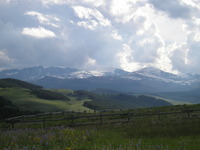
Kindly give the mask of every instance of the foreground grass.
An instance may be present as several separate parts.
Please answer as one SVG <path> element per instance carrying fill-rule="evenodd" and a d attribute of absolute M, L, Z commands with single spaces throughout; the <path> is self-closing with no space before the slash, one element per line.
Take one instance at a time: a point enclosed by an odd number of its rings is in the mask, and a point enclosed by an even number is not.
<path fill-rule="evenodd" d="M 122 124 L 94 126 L 89 126 L 74 128 L 67 128 L 61 127 L 42 129 L 21 129 L 0 131 L 0 149 L 5 150 L 200 150 L 200 129 L 199 127 L 200 123 L 200 119 L 180 119 L 170 120 L 168 119 L 159 121 L 151 118 L 144 118 L 142 119 L 136 119 L 135 122 L 127 124 Z"/>

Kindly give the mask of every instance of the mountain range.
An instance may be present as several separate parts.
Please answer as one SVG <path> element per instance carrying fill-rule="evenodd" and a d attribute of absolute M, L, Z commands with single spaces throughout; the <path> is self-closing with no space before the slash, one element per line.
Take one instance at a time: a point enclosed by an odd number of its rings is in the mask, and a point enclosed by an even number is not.
<path fill-rule="evenodd" d="M 107 89 L 130 93 L 153 93 L 172 92 L 189 91 L 194 89 L 199 88 L 200 82 L 200 75 L 198 74 L 177 75 L 160 70 L 152 67 L 144 68 L 134 72 L 128 72 L 121 69 L 112 69 L 108 71 L 99 71 L 97 70 L 93 71 L 89 71 L 81 70 L 73 68 L 51 67 L 36 66 L 32 67 L 20 69 L 13 69 L 0 71 L 0 78 L 13 78 L 21 80 L 26 81 L 48 88 L 61 88 L 77 90 L 84 90 Z"/>

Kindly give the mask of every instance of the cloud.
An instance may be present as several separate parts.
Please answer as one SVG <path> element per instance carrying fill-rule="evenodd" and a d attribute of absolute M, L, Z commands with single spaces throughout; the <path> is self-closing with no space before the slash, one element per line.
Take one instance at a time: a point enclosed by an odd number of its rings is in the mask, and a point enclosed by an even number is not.
<path fill-rule="evenodd" d="M 111 24 L 109 20 L 105 18 L 104 17 L 101 12 L 100 12 L 96 9 L 87 8 L 82 6 L 72 6 L 72 7 L 74 11 L 78 18 L 83 19 L 87 21 L 78 21 L 77 24 L 78 26 L 82 26 L 86 28 L 86 29 L 90 29 L 93 30 L 97 28 L 99 26 L 108 27 L 106 26 L 111 26 Z"/>
<path fill-rule="evenodd" d="M 50 26 L 58 28 L 59 26 L 54 23 L 52 23 L 52 21 L 56 21 L 57 22 L 61 20 L 59 18 L 48 15 L 45 15 L 35 11 L 28 11 L 24 14 L 26 15 L 33 16 L 37 17 L 38 20 L 41 24 L 50 25 Z"/>
<path fill-rule="evenodd" d="M 196 0 L 170 0 L 166 1 L 152 0 L 112 0 L 108 1 L 102 0 L 38 0 L 34 1 L 28 0 L 14 0 L 10 1 L 0 1 L 0 59 L 4 64 L 0 63 L 0 68 L 11 67 L 21 67 L 33 65 L 60 66 L 64 66 L 88 69 L 92 69 L 100 67 L 118 67 L 129 71 L 133 71 L 148 66 L 157 67 L 164 70 L 172 72 L 200 72 L 198 68 L 200 53 L 199 55 L 200 44 L 200 15 L 199 2 Z"/>
<path fill-rule="evenodd" d="M 170 53 L 170 59 L 172 63 L 174 70 L 175 68 L 178 72 L 185 73 L 199 73 L 200 71 L 199 66 L 200 62 L 199 57 L 200 59 L 200 51 L 199 53 L 200 45 L 200 32 L 194 33 L 194 32 L 188 34 L 187 41 L 184 43 L 180 45 L 176 44 L 170 45 L 169 48 L 171 52 Z"/>
<path fill-rule="evenodd" d="M 95 7 L 105 6 L 104 5 L 106 4 L 105 0 L 97 0 L 99 1 L 95 0 L 81 0 L 85 3 L 90 4 Z"/>
<path fill-rule="evenodd" d="M 120 61 L 120 67 L 124 69 L 129 71 L 133 71 L 143 67 L 150 66 L 161 68 L 164 70 L 168 71 L 173 72 L 170 60 L 169 61 L 168 55 L 165 48 L 165 43 L 159 32 L 159 31 L 155 23 L 150 20 L 148 16 L 148 13 L 143 13 L 143 10 L 137 10 L 130 21 L 128 22 L 130 23 L 123 24 L 128 28 L 124 28 L 123 34 L 125 32 L 129 33 L 129 36 L 128 41 L 123 47 L 121 51 L 117 55 Z M 132 28 L 133 29 L 129 28 L 130 25 Z M 129 24 L 129 26 L 127 27 L 127 24 Z"/>
<path fill-rule="evenodd" d="M 66 5 L 70 5 L 81 4 L 90 6 L 95 7 L 100 7 L 106 5 L 106 4 L 105 0 L 97 0 L 99 1 L 93 0 L 40 0 L 44 6 L 53 5 L 64 5 L 62 4 Z"/>
<path fill-rule="evenodd" d="M 12 63 L 14 60 L 12 58 L 8 58 L 10 57 L 6 54 L 6 50 L 4 49 L 0 49 L 0 61 L 2 65 L 3 63 L 6 64 Z"/>
<path fill-rule="evenodd" d="M 117 30 L 113 30 L 111 34 L 112 37 L 117 40 L 122 40 L 122 36 L 119 34 Z"/>
<path fill-rule="evenodd" d="M 136 70 L 138 70 L 141 66 L 142 65 L 134 61 L 133 52 L 133 51 L 129 45 L 125 44 L 124 43 L 122 51 L 121 51 L 115 56 L 119 59 L 120 67 L 127 71 L 131 71 L 129 72 Z M 144 67 L 143 65 L 142 67 Z"/>
<path fill-rule="evenodd" d="M 73 0 L 42 0 L 40 1 L 44 4 L 42 5 L 56 5 L 54 4 L 59 5 L 66 4 L 73 2 Z M 72 2 L 70 2 L 70 1 L 71 1 Z"/>
<path fill-rule="evenodd" d="M 165 12 L 167 14 L 171 17 L 174 18 L 187 18 L 191 17 L 190 9 L 186 6 L 181 4 L 179 0 L 169 0 L 165 1 L 153 0 L 149 0 L 149 1 L 155 8 Z"/>
<path fill-rule="evenodd" d="M 146 4 L 146 0 L 133 0 L 135 1 L 129 0 L 123 0 L 125 1 L 117 0 L 112 0 L 110 6 L 110 12 L 114 17 L 115 15 L 115 20 L 116 22 L 120 22 L 125 23 L 130 21 L 131 20 L 138 9 Z"/>
<path fill-rule="evenodd" d="M 42 27 L 37 27 L 39 28 L 24 28 L 22 32 L 22 34 L 34 37 L 40 39 L 47 38 L 51 38 L 56 37 L 55 33 Z"/>
<path fill-rule="evenodd" d="M 181 3 L 181 4 L 189 6 L 193 8 L 199 9 L 200 11 L 200 5 L 198 0 L 182 0 Z"/>
<path fill-rule="evenodd" d="M 167 48 L 171 51 L 170 54 L 170 59 L 172 62 L 174 70 L 175 69 L 179 72 L 181 72 L 189 68 L 188 67 L 188 66 L 190 62 L 189 63 L 188 53 L 189 49 L 188 49 L 186 44 L 176 45 L 178 44 L 175 44 L 171 45 Z"/>

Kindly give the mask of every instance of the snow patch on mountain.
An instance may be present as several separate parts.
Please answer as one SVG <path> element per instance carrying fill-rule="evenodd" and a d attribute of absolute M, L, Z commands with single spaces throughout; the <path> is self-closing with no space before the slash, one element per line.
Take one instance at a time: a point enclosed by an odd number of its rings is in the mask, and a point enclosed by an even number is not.
<path fill-rule="evenodd" d="M 200 75 L 195 74 L 177 75 L 160 70 L 152 67 L 144 68 L 134 72 L 128 72 L 121 69 L 114 68 L 94 70 L 81 70 L 72 68 L 56 67 L 51 67 L 35 66 L 37 67 L 33 67 L 21 69 L 16 69 L 6 70 L 0 71 L 0 78 L 14 78 L 23 80 L 27 81 L 31 81 L 40 79 L 46 77 L 46 76 L 61 79 L 84 79 L 94 77 L 108 77 L 111 79 L 116 77 L 120 79 L 120 78 L 140 81 L 138 80 L 149 81 L 158 81 L 170 83 L 174 83 L 182 85 L 188 85 L 195 84 L 199 82 L 200 82 Z"/>

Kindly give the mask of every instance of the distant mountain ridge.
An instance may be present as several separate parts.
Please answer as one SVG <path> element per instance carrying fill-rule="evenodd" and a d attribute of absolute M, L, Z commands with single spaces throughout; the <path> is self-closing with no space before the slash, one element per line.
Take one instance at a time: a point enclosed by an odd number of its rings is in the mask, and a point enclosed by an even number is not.
<path fill-rule="evenodd" d="M 91 71 L 81 70 L 73 68 L 51 67 L 35 66 L 37 67 L 33 67 L 21 69 L 16 69 L 6 70 L 0 71 L 0 78 L 13 78 L 34 83 L 38 85 L 42 86 L 46 88 L 66 88 L 76 90 L 91 90 L 99 88 L 104 89 L 108 89 L 120 91 L 124 92 L 143 93 L 156 93 L 161 92 L 184 91 L 188 91 L 192 89 L 198 88 L 200 84 L 200 75 L 196 74 L 194 75 L 190 74 L 183 76 L 181 76 L 166 72 L 152 67 L 144 68 L 134 72 L 128 72 L 121 69 L 114 69 L 111 71 L 102 70 L 104 71 L 95 70 Z"/>

